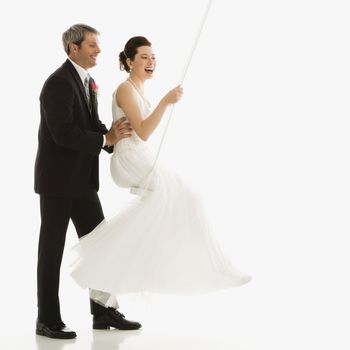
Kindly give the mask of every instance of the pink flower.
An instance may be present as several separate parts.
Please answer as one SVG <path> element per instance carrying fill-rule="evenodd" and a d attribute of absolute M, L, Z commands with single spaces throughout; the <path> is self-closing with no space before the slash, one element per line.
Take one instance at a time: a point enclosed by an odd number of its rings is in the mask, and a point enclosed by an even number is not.
<path fill-rule="evenodd" d="M 95 81 L 92 81 L 91 84 L 91 88 L 92 92 L 96 98 L 97 98 L 99 90 L 99 88 Z"/>

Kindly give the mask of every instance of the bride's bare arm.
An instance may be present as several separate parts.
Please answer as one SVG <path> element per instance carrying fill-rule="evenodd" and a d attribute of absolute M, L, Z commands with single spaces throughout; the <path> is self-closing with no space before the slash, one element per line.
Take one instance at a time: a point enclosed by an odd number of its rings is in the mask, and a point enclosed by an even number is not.
<path fill-rule="evenodd" d="M 161 100 L 157 106 L 149 116 L 144 119 L 137 101 L 138 99 L 137 92 L 133 86 L 127 82 L 123 82 L 117 89 L 116 98 L 117 105 L 121 107 L 125 113 L 128 120 L 138 136 L 143 140 L 146 141 L 156 128 L 158 125 L 168 106 L 179 101 L 182 95 L 182 88 L 179 86 L 169 91 Z"/>

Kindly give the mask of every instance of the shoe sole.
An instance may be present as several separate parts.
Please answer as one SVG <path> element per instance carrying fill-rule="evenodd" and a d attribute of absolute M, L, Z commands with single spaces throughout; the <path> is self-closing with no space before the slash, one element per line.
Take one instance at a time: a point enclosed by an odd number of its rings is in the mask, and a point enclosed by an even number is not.
<path fill-rule="evenodd" d="M 110 328 L 110 326 L 106 325 L 93 325 L 93 329 L 98 330 L 109 330 Z"/>
<path fill-rule="evenodd" d="M 38 330 L 36 330 L 36 334 L 39 335 L 54 339 L 72 339 L 76 338 L 76 335 L 72 336 L 68 336 L 67 334 L 67 336 L 57 337 L 51 336 L 42 331 Z"/>
<path fill-rule="evenodd" d="M 106 324 L 94 324 L 93 327 L 93 329 L 98 330 L 109 330 L 111 328 L 115 328 L 119 330 L 136 330 L 141 328 L 142 327 L 134 328 L 118 327 L 110 326 Z"/>

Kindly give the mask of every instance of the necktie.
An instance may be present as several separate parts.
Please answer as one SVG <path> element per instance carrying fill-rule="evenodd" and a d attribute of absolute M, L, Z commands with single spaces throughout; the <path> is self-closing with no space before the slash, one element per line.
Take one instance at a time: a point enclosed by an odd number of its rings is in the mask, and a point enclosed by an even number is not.
<path fill-rule="evenodd" d="M 88 105 L 91 112 L 91 101 L 89 87 L 89 83 L 90 77 L 91 76 L 87 75 L 84 80 L 84 86 L 88 102 Z"/>

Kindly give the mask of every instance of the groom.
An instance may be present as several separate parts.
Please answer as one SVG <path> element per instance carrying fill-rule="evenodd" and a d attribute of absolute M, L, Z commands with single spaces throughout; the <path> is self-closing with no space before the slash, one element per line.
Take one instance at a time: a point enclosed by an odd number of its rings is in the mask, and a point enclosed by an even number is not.
<path fill-rule="evenodd" d="M 71 218 L 79 237 L 88 234 L 105 218 L 97 192 L 99 187 L 99 154 L 102 148 L 109 153 L 113 152 L 113 147 L 118 141 L 131 135 L 130 125 L 124 119 L 113 123 L 109 131 L 99 119 L 97 108 L 97 87 L 87 70 L 95 66 L 97 57 L 100 52 L 97 30 L 87 25 L 76 24 L 63 33 L 63 44 L 68 57 L 65 63 L 47 79 L 41 91 L 40 100 L 41 118 L 38 139 L 38 147 L 35 165 L 35 192 L 40 195 L 41 224 L 39 241 L 37 275 L 38 316 L 36 327 L 36 334 L 54 338 L 72 339 L 76 337 L 76 333 L 66 327 L 61 318 L 59 298 L 59 288 L 60 268 L 64 249 L 66 232 Z M 127 320 L 124 315 L 117 311 L 118 304 L 114 299 L 114 307 L 105 308 L 102 303 L 112 299 L 109 294 L 101 291 L 91 290 L 90 295 L 94 329 L 108 329 L 112 327 L 120 329 L 137 329 L 141 327 L 140 323 Z"/>

